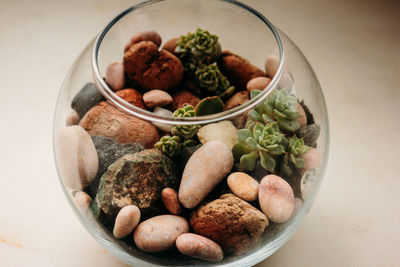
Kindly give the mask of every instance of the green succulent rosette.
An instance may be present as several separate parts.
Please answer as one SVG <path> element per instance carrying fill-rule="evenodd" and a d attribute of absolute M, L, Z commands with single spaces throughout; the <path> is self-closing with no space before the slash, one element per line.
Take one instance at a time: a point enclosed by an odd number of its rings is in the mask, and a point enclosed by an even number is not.
<path fill-rule="evenodd" d="M 305 161 L 297 156 L 305 153 L 309 150 L 308 146 L 304 144 L 304 142 L 303 138 L 299 138 L 295 135 L 294 135 L 288 139 L 287 150 L 286 148 L 287 152 L 284 156 L 282 160 L 281 169 L 281 173 L 286 176 L 288 177 L 292 175 L 295 169 L 301 169 L 306 167 L 305 165 Z"/>
<path fill-rule="evenodd" d="M 195 72 L 195 81 L 196 85 L 205 90 L 210 94 L 219 96 L 220 95 L 225 95 L 227 91 L 230 94 L 234 92 L 234 87 L 230 85 L 229 80 L 222 74 L 217 65 L 212 64 L 210 65 L 203 65 L 198 68 Z"/>
<path fill-rule="evenodd" d="M 296 96 L 290 94 L 284 89 L 280 90 L 276 90 L 268 96 L 264 102 L 258 105 L 252 110 L 248 113 L 251 120 L 260 122 L 267 123 L 274 121 L 278 121 L 279 128 L 287 132 L 295 132 L 300 126 L 296 119 L 301 117 L 296 108 L 297 102 Z M 262 91 L 256 90 L 252 90 L 250 95 L 252 99 Z"/>
<path fill-rule="evenodd" d="M 197 133 L 201 126 L 199 125 L 174 125 L 171 130 L 172 134 L 181 137 L 185 140 L 189 140 L 190 139 Z M 185 105 L 184 107 L 180 108 L 179 108 L 173 113 L 173 117 L 194 117 L 196 116 L 196 112 L 195 108 L 191 105 Z"/>
<path fill-rule="evenodd" d="M 181 146 L 180 139 L 178 136 L 163 136 L 154 146 L 166 155 L 170 157 L 173 157 L 179 154 L 181 150 Z"/>
<path fill-rule="evenodd" d="M 285 153 L 285 147 L 288 142 L 283 134 L 279 130 L 277 122 L 271 122 L 265 125 L 254 121 L 250 128 L 245 128 L 238 131 L 238 140 L 232 150 L 235 160 L 240 162 L 240 167 L 247 171 L 253 171 L 256 165 L 256 161 L 260 158 L 260 163 L 263 168 L 270 172 L 274 172 L 277 164 L 276 157 Z"/>

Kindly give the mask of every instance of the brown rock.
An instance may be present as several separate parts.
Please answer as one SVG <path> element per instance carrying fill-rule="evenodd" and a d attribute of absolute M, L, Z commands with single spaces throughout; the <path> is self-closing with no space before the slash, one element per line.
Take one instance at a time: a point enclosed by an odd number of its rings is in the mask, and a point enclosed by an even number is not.
<path fill-rule="evenodd" d="M 143 31 L 145 32 L 140 32 L 136 34 L 132 37 L 130 41 L 125 47 L 124 52 L 125 52 L 134 44 L 138 43 L 142 41 L 150 41 L 154 43 L 157 47 L 159 47 L 161 43 L 161 37 L 157 32 L 153 31 Z"/>
<path fill-rule="evenodd" d="M 250 99 L 248 91 L 241 91 L 236 93 L 230 98 L 230 99 L 226 101 L 224 108 L 224 110 L 228 110 L 243 104 L 249 101 Z"/>
<path fill-rule="evenodd" d="M 262 70 L 255 66 L 245 59 L 228 51 L 223 51 L 221 56 L 218 61 L 218 65 L 224 75 L 226 75 L 229 80 L 235 85 L 238 90 L 246 90 L 246 86 L 249 80 L 253 78 L 261 76 L 265 76 L 265 74 Z"/>
<path fill-rule="evenodd" d="M 179 39 L 179 37 L 174 38 L 170 39 L 163 45 L 162 49 L 164 49 L 173 54 L 175 53 L 176 44 Z"/>
<path fill-rule="evenodd" d="M 101 102 L 96 106 L 89 110 L 83 118 L 81 119 L 80 124 L 91 136 L 101 136 L 108 137 L 120 143 L 132 143 L 136 142 L 141 144 L 146 148 L 151 148 L 159 139 L 159 135 L 157 129 L 150 123 L 128 115 L 119 111 L 106 102 Z"/>
<path fill-rule="evenodd" d="M 180 60 L 176 56 L 165 50 L 158 51 L 157 47 L 153 42 L 147 41 L 142 41 L 131 46 L 125 53 L 123 62 L 125 71 L 129 79 L 141 87 L 147 90 L 155 89 L 166 90 L 178 86 L 182 80 L 183 74 L 183 66 Z"/>
<path fill-rule="evenodd" d="M 191 215 L 190 224 L 195 233 L 206 237 L 216 242 L 221 245 L 225 252 L 237 255 L 243 254 L 260 242 L 261 235 L 268 224 L 268 219 L 264 214 L 246 202 L 237 197 L 232 194 L 223 194 L 220 198 L 202 206 Z"/>
<path fill-rule="evenodd" d="M 178 199 L 178 195 L 176 191 L 172 188 L 164 188 L 161 193 L 161 196 L 164 204 L 169 212 L 173 214 L 178 214 L 180 213 L 182 209 Z"/>
<path fill-rule="evenodd" d="M 195 107 L 199 103 L 200 99 L 196 96 L 190 92 L 185 90 L 180 90 L 173 94 L 173 99 L 171 107 L 170 105 L 170 110 L 173 111 L 174 111 L 180 107 L 184 106 L 184 104 L 189 104 Z"/>
<path fill-rule="evenodd" d="M 145 110 L 145 106 L 143 100 L 142 94 L 138 91 L 134 89 L 129 88 L 127 89 L 121 90 L 115 93 L 120 97 L 123 98 L 123 99 L 131 104 L 141 108 Z"/>

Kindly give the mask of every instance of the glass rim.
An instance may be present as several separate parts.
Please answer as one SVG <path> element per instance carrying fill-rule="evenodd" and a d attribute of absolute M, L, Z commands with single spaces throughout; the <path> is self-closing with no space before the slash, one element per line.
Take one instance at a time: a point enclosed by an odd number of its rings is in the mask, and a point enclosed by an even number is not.
<path fill-rule="evenodd" d="M 283 73 L 284 57 L 283 45 L 281 39 L 277 30 L 269 20 L 255 9 L 245 4 L 235 0 L 216 0 L 216 1 L 228 3 L 243 9 L 247 11 L 262 21 L 273 34 L 279 50 L 279 63 L 276 73 L 267 87 L 258 95 L 249 101 L 231 109 L 210 115 L 191 117 L 183 117 L 179 118 L 160 115 L 133 105 L 121 98 L 110 88 L 101 75 L 98 64 L 98 57 L 101 44 L 104 38 L 112 27 L 121 19 L 130 13 L 138 9 L 158 3 L 168 1 L 166 0 L 147 0 L 131 7 L 122 12 L 109 22 L 97 37 L 93 47 L 91 59 L 92 73 L 96 86 L 103 96 L 115 106 L 126 113 L 147 121 L 172 125 L 183 125 L 206 124 L 232 119 L 248 111 L 260 103 L 273 91 L 277 88 L 280 79 Z"/>

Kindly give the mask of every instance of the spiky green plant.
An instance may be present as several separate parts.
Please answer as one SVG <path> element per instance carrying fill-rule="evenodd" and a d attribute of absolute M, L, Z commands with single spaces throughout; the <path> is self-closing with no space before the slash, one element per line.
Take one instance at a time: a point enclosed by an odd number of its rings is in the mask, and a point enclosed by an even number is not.
<path fill-rule="evenodd" d="M 303 138 L 299 138 L 295 135 L 294 135 L 288 139 L 288 143 L 286 148 L 287 154 L 286 152 L 282 160 L 280 173 L 286 176 L 291 176 L 293 173 L 295 169 L 305 168 L 305 164 L 304 160 L 298 157 L 300 155 L 305 153 L 309 150 L 308 146 L 304 144 L 304 142 Z"/>
<path fill-rule="evenodd" d="M 190 139 L 197 133 L 201 126 L 199 125 L 174 125 L 171 130 L 172 134 L 181 137 L 185 140 L 189 140 Z M 191 105 L 185 105 L 184 107 L 180 108 L 179 108 L 173 113 L 173 117 L 194 117 L 196 116 L 196 112 L 195 108 Z"/>
<path fill-rule="evenodd" d="M 161 138 L 154 146 L 166 155 L 170 157 L 173 157 L 180 153 L 181 149 L 181 147 L 180 138 L 177 136 L 167 136 L 169 135 L 161 137 Z"/>
<path fill-rule="evenodd" d="M 276 90 L 267 97 L 264 102 L 258 105 L 252 110 L 249 113 L 249 117 L 251 121 L 257 121 L 267 123 L 274 121 L 278 121 L 279 128 L 287 132 L 295 132 L 300 126 L 296 119 L 301 117 L 296 108 L 297 101 L 296 96 L 290 94 L 284 89 L 282 90 Z M 256 90 L 251 90 L 251 99 L 258 95 L 262 91 Z"/>
<path fill-rule="evenodd" d="M 249 128 L 242 129 L 238 131 L 238 140 L 232 150 L 234 156 L 236 161 L 240 161 L 240 166 L 247 171 L 253 171 L 257 161 L 260 157 L 260 163 L 263 168 L 271 172 L 274 172 L 276 165 L 276 157 L 285 153 L 285 149 L 284 148 L 287 142 L 285 137 L 279 130 L 277 122 L 270 122 L 264 126 L 263 124 L 256 122 Z"/>
<path fill-rule="evenodd" d="M 222 74 L 217 65 L 212 64 L 210 65 L 203 65 L 198 68 L 195 72 L 195 81 L 196 85 L 205 90 L 210 94 L 215 95 L 223 95 L 227 92 L 234 93 L 234 87 L 230 85 L 229 80 Z"/>

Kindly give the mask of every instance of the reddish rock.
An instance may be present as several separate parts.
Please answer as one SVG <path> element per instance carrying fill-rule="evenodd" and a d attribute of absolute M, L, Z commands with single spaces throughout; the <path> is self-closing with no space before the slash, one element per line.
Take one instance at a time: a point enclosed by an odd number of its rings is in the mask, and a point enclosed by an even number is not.
<path fill-rule="evenodd" d="M 119 143 L 132 143 L 136 142 L 141 144 L 146 148 L 151 148 L 159 139 L 159 135 L 157 129 L 150 123 L 126 114 L 119 111 L 106 102 L 101 102 L 96 106 L 89 110 L 87 114 L 81 119 L 80 124 L 91 136 L 102 136 L 110 138 Z"/>
<path fill-rule="evenodd" d="M 173 54 L 175 53 L 176 44 L 179 39 L 179 37 L 177 37 L 175 38 L 170 39 L 163 45 L 162 49 L 164 49 L 168 51 Z"/>
<path fill-rule="evenodd" d="M 170 109 L 172 111 L 174 111 L 180 107 L 184 106 L 184 104 L 189 104 L 195 107 L 199 103 L 200 99 L 196 96 L 190 92 L 185 90 L 180 90 L 173 94 L 173 100 Z"/>
<path fill-rule="evenodd" d="M 134 89 L 129 88 L 127 89 L 121 90 L 115 93 L 120 97 L 123 98 L 123 99 L 131 104 L 141 108 L 145 110 L 145 106 L 143 100 L 142 94 L 138 91 Z"/>
<path fill-rule="evenodd" d="M 224 110 L 228 110 L 234 108 L 243 104 L 249 101 L 250 99 L 248 91 L 242 91 L 235 93 L 230 99 L 226 101 L 224 108 Z"/>
<path fill-rule="evenodd" d="M 178 199 L 178 195 L 176 191 L 172 188 L 164 188 L 161 193 L 161 196 L 164 204 L 169 212 L 173 214 L 178 214 L 180 213 L 182 209 Z"/>

